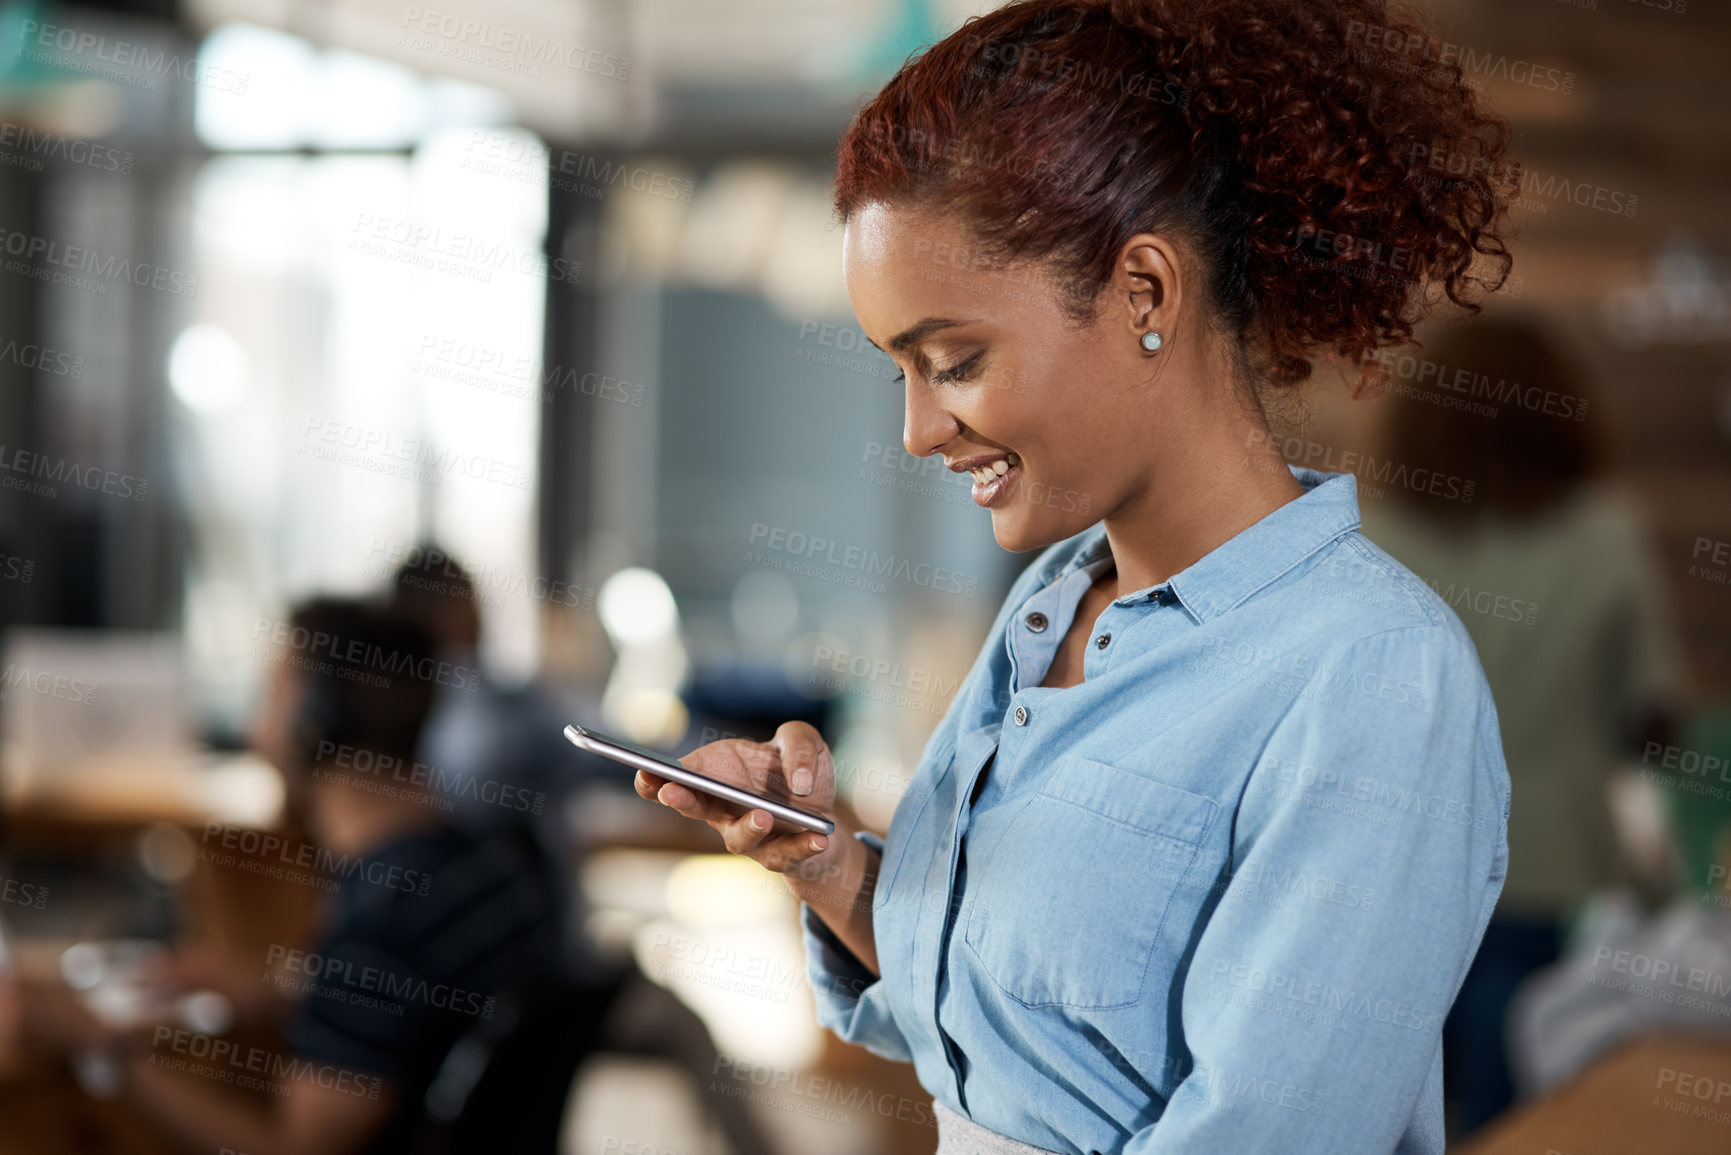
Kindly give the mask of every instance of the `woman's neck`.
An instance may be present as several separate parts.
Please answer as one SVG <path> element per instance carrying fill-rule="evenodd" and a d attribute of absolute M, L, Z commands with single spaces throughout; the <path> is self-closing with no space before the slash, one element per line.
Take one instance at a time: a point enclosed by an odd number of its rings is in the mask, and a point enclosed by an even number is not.
<path fill-rule="evenodd" d="M 1162 583 L 1306 491 L 1292 474 L 1260 415 L 1246 413 L 1236 404 L 1228 410 L 1236 419 L 1216 412 L 1214 420 L 1194 423 L 1190 428 L 1203 431 L 1173 450 L 1173 459 L 1143 491 L 1107 515 L 1104 522 L 1117 573 L 1117 598 Z"/>

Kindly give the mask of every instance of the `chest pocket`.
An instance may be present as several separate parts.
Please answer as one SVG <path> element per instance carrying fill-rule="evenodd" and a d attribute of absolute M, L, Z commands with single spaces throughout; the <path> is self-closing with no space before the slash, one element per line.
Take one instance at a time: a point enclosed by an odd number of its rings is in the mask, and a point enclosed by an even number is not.
<path fill-rule="evenodd" d="M 1105 763 L 1064 755 L 1052 765 L 1044 783 L 990 845 L 969 849 L 969 888 L 975 891 L 963 939 L 993 984 L 1024 1005 L 1099 1009 L 1130 1006 L 1140 1001 L 1150 962 L 1174 908 L 1191 911 L 1197 858 L 1220 809 L 1213 800 Z M 1189 930 L 1165 937 L 1181 945 Z"/>
<path fill-rule="evenodd" d="M 880 918 L 876 911 L 890 905 L 895 884 L 910 846 L 918 842 L 927 859 L 936 854 L 935 841 L 931 833 L 933 814 L 942 806 L 935 806 L 933 798 L 952 771 L 957 751 L 957 740 L 952 732 L 939 737 L 935 736 L 925 752 L 907 789 L 898 801 L 885 837 L 879 874 L 872 901 L 874 919 Z"/>

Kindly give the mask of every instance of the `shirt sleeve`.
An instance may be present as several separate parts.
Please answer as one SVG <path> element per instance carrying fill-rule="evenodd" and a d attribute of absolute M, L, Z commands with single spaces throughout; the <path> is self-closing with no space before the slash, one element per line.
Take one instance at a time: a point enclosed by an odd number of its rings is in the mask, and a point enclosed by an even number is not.
<path fill-rule="evenodd" d="M 1299 702 L 1274 726 L 1237 811 L 1232 862 L 1219 880 L 1185 977 L 1180 1015 L 1188 1056 L 1161 1119 L 1131 1137 L 1125 1155 L 1207 1151 L 1388 1155 L 1415 1122 L 1441 1135 L 1441 1119 L 1418 1118 L 1440 1096 L 1441 1026 L 1484 931 L 1506 874 L 1508 786 L 1493 701 L 1465 631 L 1445 624 L 1389 631 L 1359 640 L 1309 684 L 1329 691 Z"/>
<path fill-rule="evenodd" d="M 841 1039 L 892 1061 L 913 1062 L 913 1055 L 907 1039 L 894 1020 L 884 980 L 875 975 L 836 936 L 808 904 L 801 903 L 800 914 L 810 981 L 813 989 L 819 1023 Z M 939 724 L 928 738 L 914 780 L 895 811 L 900 820 L 930 788 L 934 753 L 951 750 L 960 727 L 962 713 L 971 707 L 977 684 L 987 677 L 990 658 L 1003 652 L 1005 623 L 1038 580 L 1041 568 L 1050 555 L 1050 549 L 1022 570 L 998 611 L 992 627 Z M 857 831 L 854 836 L 883 856 L 887 839 L 870 831 Z M 897 832 L 892 820 L 891 837 Z"/>
<path fill-rule="evenodd" d="M 880 1057 L 895 1061 L 912 1062 L 911 1048 L 896 1023 L 886 1000 L 887 988 L 829 928 L 809 904 L 801 903 L 801 919 L 810 981 L 816 1002 L 818 1022 L 845 1042 L 862 1046 Z M 885 839 L 868 831 L 855 832 L 855 837 L 882 855 Z"/>

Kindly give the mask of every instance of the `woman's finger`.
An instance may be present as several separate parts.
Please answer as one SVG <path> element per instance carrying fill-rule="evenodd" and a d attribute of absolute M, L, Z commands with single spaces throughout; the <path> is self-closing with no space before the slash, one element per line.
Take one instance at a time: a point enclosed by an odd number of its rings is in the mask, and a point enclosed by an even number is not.
<path fill-rule="evenodd" d="M 778 873 L 789 873 L 802 862 L 822 852 L 829 845 L 826 836 L 813 832 L 801 830 L 767 839 L 760 845 L 754 857 L 763 866 Z"/>
<path fill-rule="evenodd" d="M 667 782 L 655 798 L 685 817 L 706 823 L 724 835 L 728 827 L 746 816 L 738 811 L 736 804 L 694 791 L 680 783 Z"/>
<path fill-rule="evenodd" d="M 704 796 L 679 783 L 667 781 L 656 794 L 656 799 L 682 815 L 695 820 L 708 821 L 712 818 L 712 803 Z"/>
<path fill-rule="evenodd" d="M 768 837 L 773 826 L 773 817 L 761 809 L 752 809 L 728 823 L 720 829 L 725 846 L 730 852 L 756 858 L 755 852 L 761 843 Z"/>
<path fill-rule="evenodd" d="M 796 831 L 789 833 L 775 833 L 773 819 L 763 810 L 755 810 L 739 818 L 723 832 L 724 842 L 730 852 L 747 856 L 765 868 L 781 874 L 793 869 L 801 862 L 821 852 L 828 842 L 823 836 L 807 831 Z M 762 821 L 764 825 L 756 826 L 755 821 Z"/>
<path fill-rule="evenodd" d="M 818 731 L 808 723 L 791 720 L 778 727 L 771 743 L 779 752 L 783 773 L 794 795 L 811 795 L 816 785 L 820 757 L 827 747 Z"/>

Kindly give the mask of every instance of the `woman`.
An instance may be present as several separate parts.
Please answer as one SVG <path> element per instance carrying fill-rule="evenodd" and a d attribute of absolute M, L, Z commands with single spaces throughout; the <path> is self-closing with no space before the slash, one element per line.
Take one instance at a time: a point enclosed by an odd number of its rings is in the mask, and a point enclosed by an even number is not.
<path fill-rule="evenodd" d="M 936 1103 L 943 1152 L 1426 1152 L 1443 1150 L 1440 1028 L 1503 881 L 1508 788 L 1494 707 L 1468 637 L 1435 593 L 1361 536 L 1353 477 L 1288 468 L 1272 446 L 1260 398 L 1301 383 L 1317 350 L 1364 362 L 1379 346 L 1406 340 L 1431 288 L 1464 302 L 1475 258 L 1510 263 L 1493 229 L 1506 210 L 1506 125 L 1483 113 L 1438 43 L 1369 0 L 1103 3 L 1032 0 L 975 19 L 907 65 L 858 115 L 841 143 L 837 189 L 848 291 L 863 330 L 905 372 L 905 448 L 970 473 L 1002 547 L 1042 553 L 1014 584 L 883 839 L 839 825 L 833 837 L 771 830 L 767 812 L 739 813 L 645 774 L 637 790 L 721 831 L 729 848 L 787 875 L 799 896 L 820 1020 L 845 1040 L 913 1064 Z M 713 742 L 684 759 L 692 768 L 766 789 L 784 781 L 801 803 L 833 814 L 833 760 L 814 729 L 790 722 L 769 743 Z M 1429 167 L 1438 154 L 1460 161 L 1458 178 Z"/>

